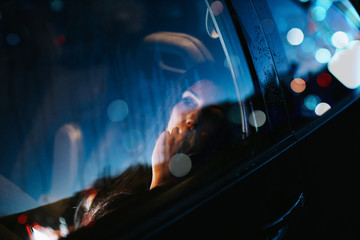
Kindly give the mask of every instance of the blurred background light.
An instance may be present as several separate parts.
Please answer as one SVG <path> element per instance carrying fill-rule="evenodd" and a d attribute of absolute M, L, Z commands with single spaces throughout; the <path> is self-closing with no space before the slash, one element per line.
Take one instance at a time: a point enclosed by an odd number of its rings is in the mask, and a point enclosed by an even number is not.
<path fill-rule="evenodd" d="M 115 122 L 119 122 L 123 120 L 127 117 L 128 113 L 128 107 L 127 103 L 123 100 L 114 100 L 114 101 L 110 103 L 107 109 L 107 114 L 110 121 Z"/>
<path fill-rule="evenodd" d="M 320 102 L 320 98 L 317 96 L 312 94 L 307 96 L 306 96 L 304 100 L 304 104 L 307 109 L 311 111 L 314 111 L 316 107 Z"/>
<path fill-rule="evenodd" d="M 320 48 L 320 49 L 316 51 L 315 55 L 315 59 L 320 63 L 326 63 L 330 61 L 331 59 L 331 54 L 329 50 L 325 48 Z"/>
<path fill-rule="evenodd" d="M 64 6 L 63 2 L 61 1 L 63 0 L 53 0 L 52 2 L 51 0 L 50 6 L 53 11 L 57 12 L 62 10 Z"/>
<path fill-rule="evenodd" d="M 274 21 L 268 18 L 266 18 L 261 21 L 261 22 L 265 33 L 268 34 L 272 33 L 275 29 L 276 28 L 275 25 Z"/>
<path fill-rule="evenodd" d="M 288 24 L 286 19 L 285 18 L 281 18 L 277 20 L 277 26 L 280 32 L 285 32 L 288 28 Z"/>
<path fill-rule="evenodd" d="M 316 4 L 315 2 L 316 6 L 318 6 L 324 8 L 326 10 L 328 10 L 332 5 L 334 1 L 335 0 L 316 0 Z"/>
<path fill-rule="evenodd" d="M 176 177 L 183 177 L 187 175 L 191 170 L 192 166 L 192 162 L 190 158 L 190 157 L 183 153 L 177 153 L 179 154 L 175 154 L 169 161 L 169 169 L 172 175 Z"/>
<path fill-rule="evenodd" d="M 335 52 L 335 53 L 328 65 L 328 69 L 335 78 L 346 87 L 350 89 L 355 89 L 360 87 L 360 41 L 355 40 L 350 42 L 347 48 L 341 49 Z"/>
<path fill-rule="evenodd" d="M 288 42 L 292 45 L 299 45 L 303 42 L 304 38 L 304 35 L 302 30 L 298 28 L 293 28 L 289 30 L 287 34 L 287 38 Z"/>
<path fill-rule="evenodd" d="M 295 78 L 295 79 L 291 81 L 290 86 L 292 90 L 296 93 L 302 93 L 306 88 L 306 84 L 305 80 L 304 80 L 300 78 Z"/>
<path fill-rule="evenodd" d="M 315 7 L 311 10 L 311 13 L 314 20 L 318 21 L 322 21 L 325 20 L 327 14 L 326 9 L 321 6 L 317 6 Z"/>
<path fill-rule="evenodd" d="M 330 74 L 326 73 L 321 73 L 317 78 L 317 83 L 320 87 L 324 88 L 328 87 L 331 82 L 332 78 Z"/>
<path fill-rule="evenodd" d="M 265 124 L 266 120 L 266 115 L 263 111 L 259 110 L 256 110 L 251 113 L 250 114 L 248 118 L 249 120 L 249 124 L 253 127 L 257 128 L 263 126 Z"/>
<path fill-rule="evenodd" d="M 343 31 L 340 31 L 336 32 L 332 35 L 331 40 L 332 45 L 337 48 L 345 48 L 349 43 L 349 39 L 348 35 L 344 32 Z"/>
<path fill-rule="evenodd" d="M 6 40 L 9 45 L 14 46 L 18 45 L 20 43 L 20 39 L 18 35 L 14 33 L 11 33 L 6 36 Z"/>
<path fill-rule="evenodd" d="M 27 222 L 28 218 L 26 215 L 22 214 L 18 216 L 17 221 L 19 224 L 25 224 Z"/>
<path fill-rule="evenodd" d="M 214 16 L 218 16 L 219 15 L 223 12 L 224 8 L 222 3 L 220 2 L 222 1 L 214 1 L 211 5 L 211 9 L 214 15 Z"/>
<path fill-rule="evenodd" d="M 65 44 L 66 40 L 66 39 L 65 35 L 61 34 L 60 34 L 53 39 L 53 44 L 56 46 L 61 46 Z"/>
<path fill-rule="evenodd" d="M 230 108 L 227 114 L 228 119 L 233 123 L 238 124 L 240 125 L 242 122 L 242 118 L 240 108 L 239 106 L 234 106 Z"/>
<path fill-rule="evenodd" d="M 327 112 L 327 111 L 331 109 L 331 107 L 328 103 L 322 102 L 318 104 L 315 109 L 315 114 L 318 116 L 320 116 Z"/>
<path fill-rule="evenodd" d="M 307 53 L 309 53 L 313 52 L 316 46 L 315 41 L 311 38 L 304 38 L 303 44 L 301 46 L 303 51 Z"/>

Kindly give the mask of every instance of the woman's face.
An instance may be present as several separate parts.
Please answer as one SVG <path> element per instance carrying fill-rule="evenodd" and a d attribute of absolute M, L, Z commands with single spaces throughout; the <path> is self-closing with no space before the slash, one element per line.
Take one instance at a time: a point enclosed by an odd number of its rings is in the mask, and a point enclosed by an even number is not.
<path fill-rule="evenodd" d="M 192 128 L 196 123 L 200 110 L 204 107 L 215 103 L 215 100 L 218 93 L 218 89 L 211 80 L 200 80 L 193 85 L 187 90 L 183 93 L 182 98 L 173 108 L 167 128 L 167 131 L 171 132 L 175 127 L 182 129 L 187 127 Z"/>

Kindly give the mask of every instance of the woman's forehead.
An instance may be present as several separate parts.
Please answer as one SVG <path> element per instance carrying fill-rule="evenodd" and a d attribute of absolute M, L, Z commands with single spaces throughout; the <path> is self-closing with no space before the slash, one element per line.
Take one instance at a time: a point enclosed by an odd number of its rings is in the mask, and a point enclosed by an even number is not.
<path fill-rule="evenodd" d="M 217 92 L 219 90 L 211 80 L 203 79 L 201 80 L 200 80 L 188 88 L 190 90 L 200 97 L 204 97 L 208 94 L 213 94 Z"/>

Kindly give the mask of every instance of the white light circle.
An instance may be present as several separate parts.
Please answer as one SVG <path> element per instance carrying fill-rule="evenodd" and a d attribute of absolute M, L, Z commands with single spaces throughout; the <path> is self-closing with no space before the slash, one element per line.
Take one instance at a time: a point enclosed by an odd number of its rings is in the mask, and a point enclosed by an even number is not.
<path fill-rule="evenodd" d="M 348 35 L 344 32 L 343 31 L 339 31 L 335 33 L 334 33 L 331 38 L 331 42 L 334 47 L 339 48 L 345 48 L 349 43 L 349 39 Z"/>
<path fill-rule="evenodd" d="M 330 61 L 331 59 L 331 53 L 328 49 L 324 48 L 320 48 L 322 49 L 317 50 L 315 54 L 315 59 L 320 63 L 326 63 Z"/>
<path fill-rule="evenodd" d="M 320 116 L 327 112 L 327 111 L 331 109 L 331 107 L 328 103 L 322 102 L 318 104 L 315 109 L 315 114 L 318 116 Z"/>
<path fill-rule="evenodd" d="M 289 30 L 287 34 L 287 39 L 290 44 L 296 46 L 296 45 L 300 45 L 303 41 L 304 39 L 304 35 L 301 29 L 297 28 L 293 28 Z"/>
<path fill-rule="evenodd" d="M 179 154 L 175 154 L 169 161 L 169 169 L 172 175 L 176 177 L 183 177 L 187 175 L 190 171 L 192 167 L 192 162 L 190 158 L 190 157 L 183 153 L 177 153 Z"/>
<path fill-rule="evenodd" d="M 259 110 L 256 110 L 251 113 L 250 112 L 249 119 L 249 124 L 253 127 L 258 128 L 256 127 L 260 127 L 264 125 L 266 121 L 266 115 L 263 111 Z"/>

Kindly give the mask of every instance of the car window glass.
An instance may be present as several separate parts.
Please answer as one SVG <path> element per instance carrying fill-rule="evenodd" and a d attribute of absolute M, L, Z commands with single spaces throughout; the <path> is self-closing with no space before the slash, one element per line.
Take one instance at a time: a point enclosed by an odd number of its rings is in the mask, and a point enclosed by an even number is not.
<path fill-rule="evenodd" d="M 1 196 L 1 217 L 14 214 L 15 224 L 22 234 L 41 234 L 50 229 L 57 230 L 66 226 L 82 227 L 92 222 L 86 211 L 98 212 L 101 217 L 108 211 L 99 204 L 111 193 L 123 197 L 165 185 L 169 182 L 179 182 L 207 165 L 207 160 L 215 156 L 222 156 L 224 150 L 239 143 L 239 153 L 234 160 L 242 162 L 253 149 L 241 149 L 243 143 L 265 130 L 270 130 L 261 93 L 255 85 L 244 53 L 225 3 L 221 1 L 75 1 L 53 0 L 45 4 L 35 1 L 15 1 L 0 4 L 1 52 L 1 142 L 2 152 L 0 164 Z M 47 205 L 51 205 L 26 214 L 21 212 Z M 71 210 L 78 218 L 78 222 L 72 218 Z M 221 166 L 226 164 L 225 160 L 216 164 Z"/>
<path fill-rule="evenodd" d="M 349 1 L 287 1 L 267 0 L 268 4 L 274 19 L 263 19 L 262 23 L 265 34 L 274 36 L 274 32 L 278 32 L 280 36 L 279 42 L 273 44 L 282 44 L 287 60 L 287 67 L 283 67 L 278 61 L 278 69 L 287 98 L 287 102 L 294 129 L 300 129 L 313 120 L 323 115 L 333 108 L 335 112 L 348 103 L 357 98 L 360 84 L 360 76 L 358 71 L 360 42 L 360 17 Z M 275 61 L 280 55 L 274 52 Z"/>

